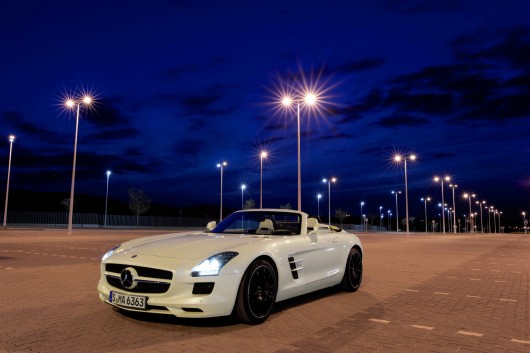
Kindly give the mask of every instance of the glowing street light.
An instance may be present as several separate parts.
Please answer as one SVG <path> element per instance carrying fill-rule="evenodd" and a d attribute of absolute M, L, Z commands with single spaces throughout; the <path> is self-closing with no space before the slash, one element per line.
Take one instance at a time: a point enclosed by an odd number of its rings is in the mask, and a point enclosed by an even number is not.
<path fill-rule="evenodd" d="M 13 143 L 15 140 L 15 136 L 13 135 L 9 135 L 8 140 L 9 138 L 10 145 L 9 156 L 8 169 L 7 182 L 5 200 L 4 214 L 3 221 L 3 226 L 5 229 L 6 225 L 7 218 L 8 202 L 8 198 L 10 182 L 10 173 L 11 165 L 12 153 Z"/>
<path fill-rule="evenodd" d="M 363 202 L 365 201 L 361 201 L 360 205 L 361 215 L 361 224 L 363 231 L 364 229 L 364 216 L 362 210 L 365 203 Z"/>
<path fill-rule="evenodd" d="M 332 182 L 336 184 L 337 178 L 333 177 L 331 178 L 325 178 L 322 180 L 323 182 L 328 184 L 328 223 L 331 227 L 331 195 L 330 190 L 331 192 L 330 186 Z"/>
<path fill-rule="evenodd" d="M 260 156 L 260 210 L 262 207 L 262 189 L 263 171 L 263 159 L 267 158 L 268 154 L 266 151 L 261 151 Z"/>
<path fill-rule="evenodd" d="M 425 231 L 427 234 L 428 230 L 428 226 L 427 213 L 427 202 L 432 200 L 431 199 L 430 197 L 426 197 L 419 200 L 424 201 L 425 217 Z"/>
<path fill-rule="evenodd" d="M 390 232 L 391 228 L 391 218 L 392 214 L 390 210 L 387 210 L 388 218 L 388 229 Z"/>
<path fill-rule="evenodd" d="M 398 194 L 400 194 L 403 192 L 399 191 L 391 191 L 392 194 L 395 194 L 396 213 L 396 231 L 399 232 L 399 220 L 398 203 Z"/>
<path fill-rule="evenodd" d="M 474 202 L 480 206 L 480 212 L 481 218 L 480 216 L 481 224 L 481 231 L 482 235 L 484 233 L 483 224 L 483 214 L 482 205 L 486 203 L 486 201 L 481 201 L 483 202 L 478 201 Z"/>
<path fill-rule="evenodd" d="M 404 168 L 405 188 L 406 210 L 406 228 L 407 236 L 409 233 L 409 222 L 408 203 L 408 195 L 407 174 L 407 160 L 415 161 L 417 157 L 415 156 L 417 155 L 412 154 L 408 156 L 404 156 L 397 153 L 394 157 L 394 161 L 400 164 L 402 160 L 404 163 Z"/>
<path fill-rule="evenodd" d="M 527 228 L 528 222 L 526 218 L 526 213 L 524 212 L 522 212 L 523 218 L 523 223 L 525 235 L 527 235 Z"/>
<path fill-rule="evenodd" d="M 76 109 L 76 124 L 74 146 L 73 166 L 72 171 L 72 176 L 70 197 L 69 206 L 68 229 L 68 234 L 72 234 L 73 211 L 74 205 L 74 192 L 75 182 L 76 160 L 77 146 L 80 109 L 81 105 L 90 106 L 93 102 L 93 98 L 88 95 L 86 95 L 81 98 L 75 99 L 70 99 L 66 100 L 65 105 L 69 108 Z"/>
<path fill-rule="evenodd" d="M 477 196 L 474 194 L 464 193 L 463 196 L 464 199 L 468 199 L 469 205 L 469 212 L 470 232 L 474 232 L 474 225 L 472 217 L 471 200 L 471 198 L 475 198 Z"/>
<path fill-rule="evenodd" d="M 450 181 L 450 177 L 448 176 L 443 177 L 445 178 L 441 178 L 437 176 L 435 176 L 434 179 L 435 182 L 441 182 L 442 198 L 442 205 L 445 205 L 444 198 L 444 189 L 443 184 L 444 180 L 446 181 Z M 442 211 L 442 222 L 443 234 L 445 234 L 445 218 L 443 210 Z"/>
<path fill-rule="evenodd" d="M 297 160 L 298 180 L 297 185 L 298 183 L 297 207 L 298 211 L 301 211 L 301 160 L 300 127 L 300 105 L 302 104 L 310 106 L 317 104 L 318 100 L 316 93 L 309 91 L 304 93 L 300 96 L 295 98 L 290 96 L 284 96 L 281 100 L 281 102 L 284 106 L 289 107 L 296 103 L 297 107 L 297 147 L 298 153 Z"/>
<path fill-rule="evenodd" d="M 455 197 L 455 188 L 456 188 L 459 186 L 455 184 L 451 184 L 448 186 L 452 189 L 453 207 L 453 226 L 454 234 L 458 233 L 457 232 L 456 219 L 457 218 L 456 216 Z"/>
<path fill-rule="evenodd" d="M 317 212 L 318 218 L 320 221 L 320 201 L 322 197 L 322 195 L 323 194 L 319 193 L 317 195 Z"/>
<path fill-rule="evenodd" d="M 107 225 L 107 211 L 108 201 L 109 185 L 109 181 L 111 173 L 110 169 L 109 171 L 108 169 L 106 172 L 107 179 L 106 180 L 106 193 L 105 210 L 104 227 L 108 226 Z"/>
<path fill-rule="evenodd" d="M 382 227 L 382 217 L 383 219 L 382 208 L 384 207 L 380 206 L 379 208 L 380 212 L 379 211 L 380 219 L 380 230 Z"/>
<path fill-rule="evenodd" d="M 220 221 L 222 221 L 223 217 L 223 211 L 222 213 L 223 207 L 223 173 L 224 167 L 228 166 L 227 165 L 227 162 L 225 161 L 222 162 L 217 164 L 217 167 L 220 168 Z"/>
<path fill-rule="evenodd" d="M 244 209 L 244 192 L 246 188 L 246 186 L 247 185 L 243 184 L 241 186 L 241 209 Z"/>

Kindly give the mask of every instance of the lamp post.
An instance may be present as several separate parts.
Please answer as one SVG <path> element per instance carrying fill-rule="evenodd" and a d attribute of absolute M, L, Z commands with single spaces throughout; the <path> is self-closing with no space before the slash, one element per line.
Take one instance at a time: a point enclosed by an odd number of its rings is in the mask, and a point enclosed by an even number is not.
<path fill-rule="evenodd" d="M 247 185 L 243 184 L 241 186 L 241 209 L 244 209 L 244 192 L 246 188 L 246 186 Z"/>
<path fill-rule="evenodd" d="M 490 206 L 488 209 L 487 207 L 488 211 L 488 231 L 491 235 L 492 232 L 491 231 L 491 215 L 493 207 L 494 206 Z"/>
<path fill-rule="evenodd" d="M 472 215 L 471 202 L 471 198 L 473 198 L 477 196 L 474 194 L 464 193 L 463 195 L 464 199 L 468 199 L 469 207 L 469 216 L 470 228 L 470 232 L 474 232 L 474 224 L 472 221 Z"/>
<path fill-rule="evenodd" d="M 500 211 L 498 212 L 499 222 L 499 235 L 501 232 L 501 228 L 502 230 L 501 223 L 501 219 L 502 211 Z"/>
<path fill-rule="evenodd" d="M 268 154 L 266 151 L 262 151 L 260 154 L 260 210 L 262 207 L 262 189 L 263 171 L 263 159 L 266 158 L 267 158 Z"/>
<path fill-rule="evenodd" d="M 223 207 L 223 173 L 224 167 L 228 166 L 227 165 L 227 162 L 225 161 L 222 162 L 217 164 L 217 167 L 220 168 L 220 221 L 222 221 L 223 217 L 223 211 L 222 213 Z"/>
<path fill-rule="evenodd" d="M 456 215 L 455 196 L 455 188 L 457 188 L 459 186 L 455 184 L 450 184 L 449 186 L 452 190 L 453 208 L 453 226 L 454 234 L 458 233 L 457 232 L 456 219 L 457 218 Z"/>
<path fill-rule="evenodd" d="M 396 232 L 399 232 L 399 220 L 398 203 L 398 194 L 401 194 L 401 191 L 393 191 L 390 193 L 395 194 L 396 213 Z"/>
<path fill-rule="evenodd" d="M 450 181 L 450 177 L 448 176 L 441 178 L 437 176 L 435 176 L 434 179 L 435 182 L 441 182 L 442 200 L 442 205 L 445 205 L 444 196 L 444 192 L 443 181 Z M 445 234 L 445 218 L 443 210 L 442 211 L 442 224 L 443 234 Z"/>
<path fill-rule="evenodd" d="M 360 211 L 361 217 L 361 227 L 364 232 L 364 219 L 362 210 L 365 203 L 363 202 L 365 201 L 361 201 L 360 206 L 361 213 Z"/>
<path fill-rule="evenodd" d="M 88 106 L 94 101 L 91 96 L 85 95 L 84 97 L 76 99 L 68 99 L 65 103 L 68 108 L 76 108 L 76 125 L 75 132 L 74 149 L 73 164 L 72 173 L 71 188 L 69 206 L 68 229 L 68 235 L 72 234 L 73 213 L 74 205 L 74 192 L 75 182 L 76 160 L 78 133 L 79 120 L 80 112 L 80 108 L 81 104 Z"/>
<path fill-rule="evenodd" d="M 388 229 L 390 232 L 391 228 L 391 218 L 392 214 L 390 210 L 387 210 L 388 216 Z"/>
<path fill-rule="evenodd" d="M 410 156 L 395 155 L 393 160 L 397 163 L 401 163 L 402 159 L 404 163 L 404 168 L 405 190 L 406 212 L 406 231 L 408 236 L 409 234 L 409 223 L 408 202 L 408 195 L 407 174 L 407 159 L 413 161 L 415 161 L 417 157 L 413 154 L 408 155 Z"/>
<path fill-rule="evenodd" d="M 497 233 L 496 220 L 496 216 L 497 210 L 493 209 L 492 211 L 493 215 L 494 231 L 494 233 Z"/>
<path fill-rule="evenodd" d="M 324 177 L 323 182 L 328 184 L 328 223 L 331 227 L 331 201 L 330 186 L 332 182 L 334 183 L 338 180 L 334 177 L 330 177 L 332 178 L 325 178 Z"/>
<path fill-rule="evenodd" d="M 427 234 L 428 230 L 428 226 L 427 211 L 427 202 L 432 200 L 431 199 L 430 197 L 426 197 L 419 200 L 424 201 L 424 205 L 425 219 L 425 231 Z"/>
<path fill-rule="evenodd" d="M 320 221 L 320 201 L 322 197 L 322 194 L 318 193 L 317 196 L 317 214 Z"/>
<path fill-rule="evenodd" d="M 9 138 L 10 145 L 9 156 L 8 167 L 7 182 L 5 200 L 4 214 L 3 221 L 3 226 L 5 229 L 6 225 L 7 218 L 8 204 L 8 198 L 10 182 L 10 173 L 11 165 L 12 153 L 13 143 L 15 140 L 15 136 L 13 135 L 9 135 L 8 140 Z"/>
<path fill-rule="evenodd" d="M 380 212 L 379 211 L 380 219 L 380 230 L 382 227 L 382 217 L 383 219 L 382 208 L 384 207 L 380 206 L 379 208 Z"/>
<path fill-rule="evenodd" d="M 317 97 L 315 93 L 309 92 L 305 92 L 301 97 L 295 98 L 288 96 L 284 96 L 281 101 L 284 106 L 289 107 L 294 103 L 298 104 L 297 105 L 297 152 L 298 150 L 297 159 L 298 183 L 298 191 L 297 195 L 298 211 L 301 211 L 301 158 L 300 135 L 300 104 L 303 103 L 307 105 L 313 105 L 317 103 Z"/>
<path fill-rule="evenodd" d="M 482 205 L 486 203 L 486 201 L 481 201 L 483 202 L 478 201 L 474 202 L 480 206 L 480 212 L 481 218 L 480 216 L 481 226 L 481 231 L 482 235 L 484 233 L 483 226 L 483 214 Z"/>
<path fill-rule="evenodd" d="M 105 210 L 104 227 L 108 226 L 107 225 L 107 209 L 108 203 L 109 185 L 109 181 L 111 173 L 110 169 L 109 171 L 108 169 L 106 172 L 107 179 L 106 177 L 106 193 L 105 206 Z"/>
<path fill-rule="evenodd" d="M 525 235 L 527 235 L 527 229 L 528 221 L 526 219 L 526 213 L 524 212 L 522 212 L 523 218 L 523 224 Z"/>

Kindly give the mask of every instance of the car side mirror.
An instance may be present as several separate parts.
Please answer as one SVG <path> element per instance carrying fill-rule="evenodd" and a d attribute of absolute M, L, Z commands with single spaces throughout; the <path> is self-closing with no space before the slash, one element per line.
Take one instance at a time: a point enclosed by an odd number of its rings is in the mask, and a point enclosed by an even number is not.
<path fill-rule="evenodd" d="M 207 230 L 210 231 L 214 229 L 217 224 L 217 222 L 215 221 L 210 221 L 206 226 Z"/>

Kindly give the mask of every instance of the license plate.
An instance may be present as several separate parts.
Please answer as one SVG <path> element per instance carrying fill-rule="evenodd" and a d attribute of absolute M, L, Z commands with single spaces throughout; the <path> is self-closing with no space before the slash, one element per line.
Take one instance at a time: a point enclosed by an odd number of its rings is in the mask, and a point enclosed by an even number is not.
<path fill-rule="evenodd" d="M 139 309 L 146 309 L 147 297 L 143 296 L 135 296 L 111 291 L 109 297 L 109 302 L 120 306 Z"/>

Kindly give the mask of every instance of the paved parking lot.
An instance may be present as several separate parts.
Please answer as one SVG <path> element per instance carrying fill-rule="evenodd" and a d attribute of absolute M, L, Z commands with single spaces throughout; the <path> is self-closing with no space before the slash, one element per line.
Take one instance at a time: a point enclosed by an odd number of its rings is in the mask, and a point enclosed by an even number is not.
<path fill-rule="evenodd" d="M 160 233 L 165 231 L 75 230 L 73 236 L 67 236 L 65 230 L 37 230 L 9 229 L 0 231 L 0 352 L 276 352 L 280 353 L 305 352 L 530 352 L 530 304 L 529 290 L 530 268 L 530 238 L 519 235 L 429 235 L 361 234 L 365 250 L 363 286 L 357 293 L 345 293 L 332 289 L 326 290 L 280 304 L 268 321 L 258 326 L 242 325 L 227 318 L 203 320 L 184 320 L 171 317 L 126 315 L 100 302 L 96 290 L 101 255 L 110 247 L 126 239 Z"/>

